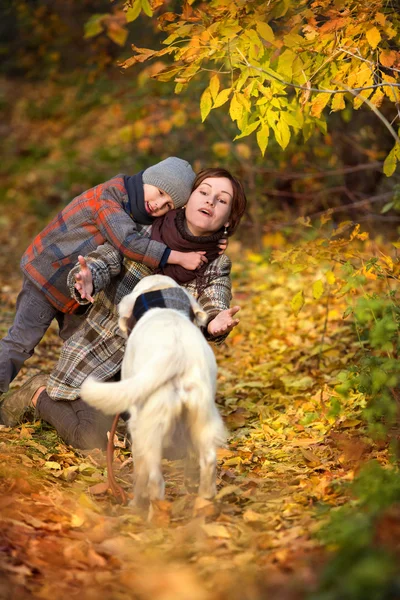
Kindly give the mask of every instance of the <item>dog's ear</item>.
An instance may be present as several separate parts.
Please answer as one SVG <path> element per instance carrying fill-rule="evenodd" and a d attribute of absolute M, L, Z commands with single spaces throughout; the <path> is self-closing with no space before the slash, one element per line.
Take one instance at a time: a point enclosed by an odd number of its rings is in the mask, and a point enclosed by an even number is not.
<path fill-rule="evenodd" d="M 156 274 L 156 275 L 147 276 L 140 281 L 137 285 L 135 289 L 140 289 L 141 293 L 172 288 L 179 287 L 178 283 L 168 276 Z"/>
<path fill-rule="evenodd" d="M 125 337 L 128 337 L 128 318 L 122 317 L 120 317 L 118 321 L 118 325 L 120 330 L 121 330 Z"/>
<path fill-rule="evenodd" d="M 209 317 L 206 311 L 205 312 L 197 301 L 190 293 L 186 292 L 189 298 L 193 312 L 195 316 L 194 322 L 198 327 L 204 326 L 207 324 Z"/>
<path fill-rule="evenodd" d="M 128 321 L 132 314 L 134 305 L 137 298 L 139 294 L 134 291 L 129 294 L 123 297 L 118 306 L 118 310 L 119 316 L 118 325 L 121 330 L 127 338 L 129 334 L 128 325 Z"/>

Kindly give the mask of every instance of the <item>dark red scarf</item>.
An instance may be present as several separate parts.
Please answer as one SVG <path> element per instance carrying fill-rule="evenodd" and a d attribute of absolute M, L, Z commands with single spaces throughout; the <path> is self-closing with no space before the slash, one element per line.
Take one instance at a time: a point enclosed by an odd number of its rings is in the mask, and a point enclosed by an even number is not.
<path fill-rule="evenodd" d="M 179 265 L 171 264 L 167 264 L 159 271 L 163 274 L 171 277 L 179 284 L 187 283 L 195 279 L 204 284 L 204 273 L 209 263 L 216 259 L 219 255 L 220 249 L 217 242 L 223 237 L 222 229 L 215 233 L 209 236 L 194 236 L 189 233 L 185 225 L 185 214 L 183 209 L 171 210 L 164 216 L 156 219 L 152 227 L 151 239 L 164 243 L 172 250 L 184 252 L 195 251 L 206 251 L 206 256 L 209 262 L 194 271 L 189 270 Z"/>

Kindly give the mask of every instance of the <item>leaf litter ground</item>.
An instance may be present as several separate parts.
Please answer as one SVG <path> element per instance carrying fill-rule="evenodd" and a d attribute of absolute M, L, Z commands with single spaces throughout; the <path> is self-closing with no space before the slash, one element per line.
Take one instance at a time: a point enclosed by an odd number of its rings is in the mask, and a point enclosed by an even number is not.
<path fill-rule="evenodd" d="M 106 490 L 107 475 L 104 452 L 96 451 L 80 453 L 64 445 L 52 429 L 45 424 L 27 419 L 21 427 L 0 429 L 0 538 L 1 598 L 40 598 L 44 600 L 78 596 L 81 600 L 136 598 L 146 600 L 207 600 L 279 598 L 302 599 L 317 585 L 319 572 L 328 555 L 316 534 L 332 510 L 349 500 L 346 487 L 364 462 L 372 458 L 387 463 L 387 449 L 369 439 L 360 416 L 365 399 L 357 394 L 344 401 L 334 391 L 338 373 L 345 368 L 357 350 L 357 340 L 349 323 L 341 317 L 346 307 L 340 299 L 331 299 L 328 308 L 322 304 L 306 304 L 297 318 L 291 313 L 290 302 L 298 290 L 313 286 L 306 273 L 291 275 L 250 255 L 240 258 L 238 253 L 233 272 L 236 303 L 241 304 L 241 322 L 224 346 L 216 350 L 219 367 L 218 404 L 230 432 L 229 445 L 218 453 L 218 494 L 214 502 L 204 501 L 185 491 L 180 461 L 164 461 L 166 500 L 153 506 L 151 519 L 117 504 Z M 53 327 L 16 381 L 15 388 L 38 371 L 50 371 L 58 355 L 60 343 Z M 113 462 L 117 480 L 131 494 L 132 465 L 122 430 Z M 2 310 L 0 316 L 2 335 L 11 323 L 19 281 L 1 281 Z"/>

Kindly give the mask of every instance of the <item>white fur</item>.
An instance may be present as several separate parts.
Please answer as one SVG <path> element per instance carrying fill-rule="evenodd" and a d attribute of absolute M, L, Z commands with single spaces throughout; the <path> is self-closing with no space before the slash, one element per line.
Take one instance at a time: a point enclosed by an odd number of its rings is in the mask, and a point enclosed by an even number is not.
<path fill-rule="evenodd" d="M 200 479 L 199 494 L 208 499 L 215 495 L 216 448 L 224 444 L 226 437 L 224 425 L 215 404 L 217 366 L 213 352 L 200 331 L 185 314 L 173 309 L 163 308 L 152 308 L 140 319 L 129 336 L 122 365 L 120 382 L 99 382 L 89 376 L 81 388 L 81 397 L 89 404 L 108 414 L 130 411 L 129 426 L 132 438 L 132 450 L 135 469 L 135 502 L 140 503 L 147 499 L 162 499 L 164 495 L 164 483 L 161 471 L 161 461 L 164 449 L 185 441 L 186 455 L 190 450 L 195 453 L 200 464 Z M 171 278 L 159 275 L 145 277 L 139 282 L 132 293 L 124 297 L 119 305 L 119 327 L 127 334 L 127 321 L 132 312 L 136 297 L 145 292 L 179 286 Z M 197 324 L 205 324 L 207 316 L 193 297 L 185 290 L 190 300 Z M 182 430 L 187 434 L 182 437 Z"/>

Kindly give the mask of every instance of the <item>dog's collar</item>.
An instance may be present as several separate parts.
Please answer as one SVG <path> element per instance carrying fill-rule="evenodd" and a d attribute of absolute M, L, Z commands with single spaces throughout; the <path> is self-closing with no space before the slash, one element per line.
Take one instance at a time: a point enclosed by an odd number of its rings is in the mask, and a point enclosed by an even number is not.
<path fill-rule="evenodd" d="M 129 335 L 135 325 L 144 314 L 149 310 L 155 308 L 165 308 L 174 309 L 185 314 L 193 323 L 195 316 L 190 301 L 185 291 L 178 287 L 174 287 L 161 290 L 152 291 L 144 293 L 138 296 L 135 302 L 132 313 L 127 322 L 127 330 Z"/>

